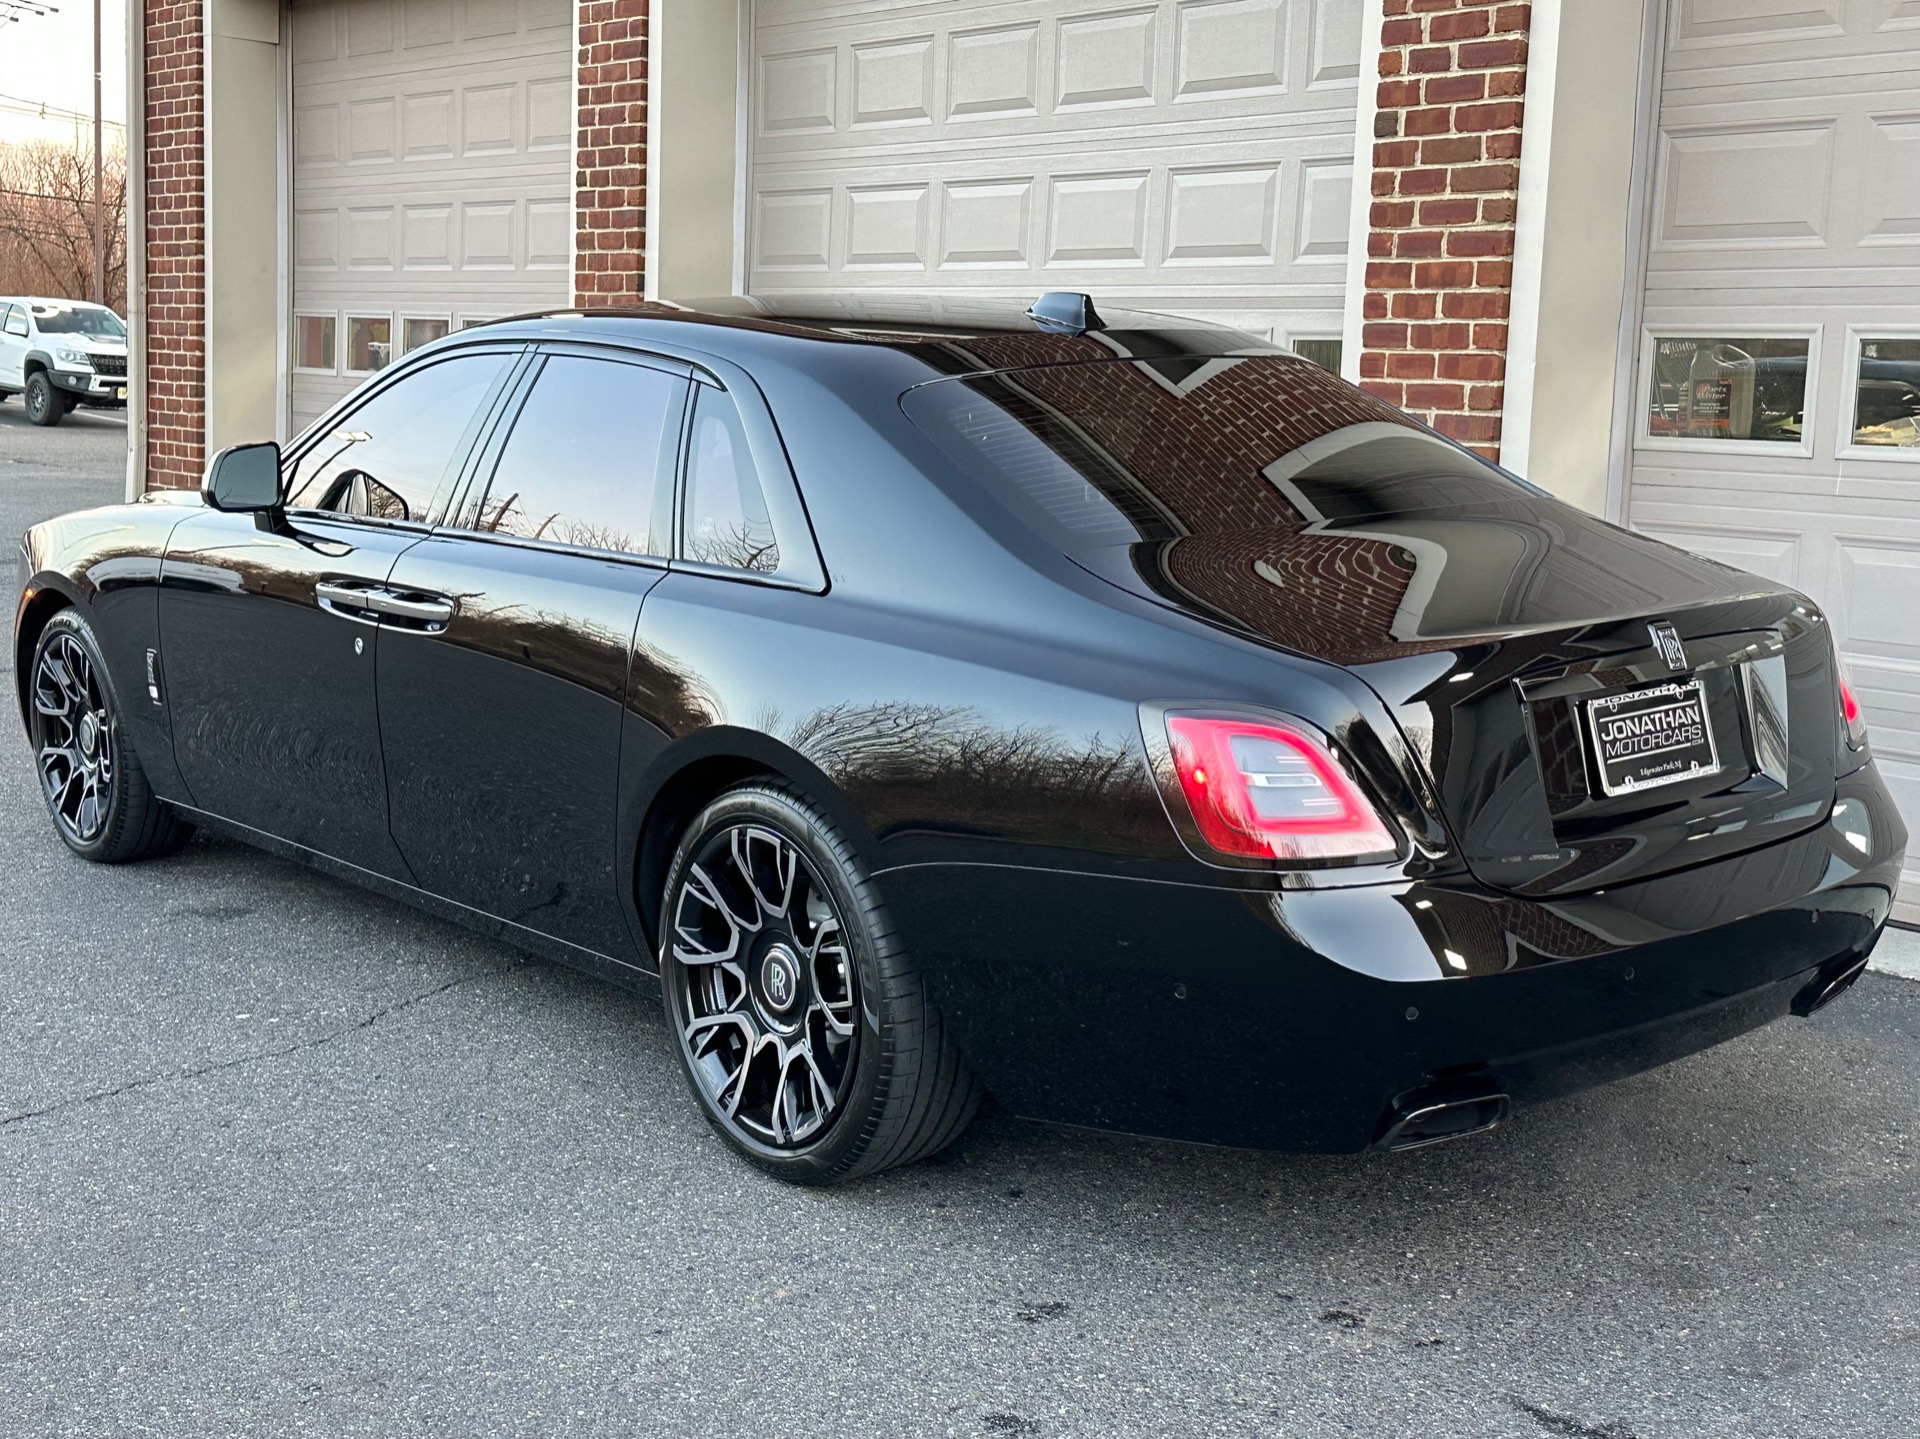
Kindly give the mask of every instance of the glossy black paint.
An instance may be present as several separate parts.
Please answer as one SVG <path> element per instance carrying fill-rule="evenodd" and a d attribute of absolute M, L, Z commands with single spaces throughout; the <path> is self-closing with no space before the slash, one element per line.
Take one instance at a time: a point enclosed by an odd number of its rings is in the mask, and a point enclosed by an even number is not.
<path fill-rule="evenodd" d="M 1347 1149 L 1370 1143 L 1395 1099 L 1437 1079 L 1481 1077 L 1523 1100 L 1632 1071 L 1782 1014 L 1819 967 L 1870 947 L 1888 913 L 1906 835 L 1870 761 L 1839 740 L 1825 621 L 1804 597 L 1605 525 L 1493 476 L 1457 503 L 1413 506 L 1358 492 L 1332 513 L 1273 498 L 1267 519 L 1235 528 L 1167 490 L 1139 428 L 1098 435 L 1120 484 L 1141 486 L 1169 528 L 1125 546 L 1069 553 L 995 500 L 901 408 L 914 386 L 1013 368 L 1028 391 L 1065 406 L 1082 380 L 1118 396 L 1121 415 L 1205 389 L 1227 360 L 1259 350 L 1243 336 L 1187 329 L 1046 333 L 1004 316 L 919 330 L 849 315 L 833 320 L 706 315 L 526 318 L 439 343 L 381 379 L 465 346 L 642 353 L 722 387 L 739 403 L 781 532 L 782 573 L 748 577 L 690 563 L 474 535 L 456 526 L 498 445 L 515 380 L 490 400 L 430 514 L 393 524 L 293 510 L 282 529 L 177 501 L 65 516 L 28 535 L 18 644 L 56 607 L 79 604 L 95 619 L 134 742 L 160 794 L 258 840 L 605 972 L 652 972 L 660 890 L 680 825 L 722 786 L 749 775 L 781 775 L 831 812 L 862 854 L 971 1059 L 1005 1105 L 1036 1117 L 1227 1143 Z M 1398 861 L 1280 873 L 1211 862 L 1180 840 L 1141 731 L 1142 704 L 1256 705 L 1329 733 L 1408 841 Z M 1588 800 L 1569 706 L 1584 693 L 1663 677 L 1646 621 L 1675 623 L 1736 762 L 1713 780 L 1624 801 Z M 1274 355 L 1263 373 L 1334 430 L 1407 421 L 1301 362 Z M 1778 660 L 1794 746 L 1777 781 L 1758 762 L 1741 665 Z M 314 586 L 349 581 L 452 606 L 445 624 L 322 608 Z M 287 451 L 289 466 L 352 411 L 352 398 Z M 1355 604 L 1357 565 L 1387 585 L 1371 608 Z"/>
<path fill-rule="evenodd" d="M 307 516 L 291 534 L 263 529 L 251 517 L 208 510 L 175 529 L 161 571 L 159 618 L 173 747 L 185 793 L 196 807 L 392 877 L 412 877 L 388 830 L 387 785 L 375 684 L 381 629 L 321 608 L 315 590 L 321 581 L 383 582 L 416 535 L 377 527 Z"/>

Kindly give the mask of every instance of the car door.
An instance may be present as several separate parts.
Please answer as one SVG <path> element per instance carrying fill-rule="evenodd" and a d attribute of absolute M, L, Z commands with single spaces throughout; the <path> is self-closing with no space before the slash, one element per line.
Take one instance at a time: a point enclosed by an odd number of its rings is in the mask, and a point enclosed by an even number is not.
<path fill-rule="evenodd" d="M 288 503 L 284 525 L 209 510 L 176 527 L 161 571 L 159 702 L 168 709 L 178 766 L 196 807 L 357 866 L 403 880 L 412 878 L 389 834 L 375 689 L 383 612 L 404 602 L 385 587 L 396 558 L 425 538 L 523 357 L 522 347 L 482 347 L 409 368 L 296 447 L 287 467 Z"/>
<path fill-rule="evenodd" d="M 24 384 L 24 361 L 30 341 L 30 334 L 27 313 L 21 305 L 0 302 L 0 388 L 17 392 Z"/>
<path fill-rule="evenodd" d="M 447 898 L 599 953 L 630 958 L 631 938 L 615 884 L 615 831 L 622 718 L 631 649 L 642 601 L 665 573 L 673 470 L 688 382 L 686 366 L 588 346 L 546 348 L 521 379 L 452 519 L 402 554 L 388 583 L 444 607 L 438 623 L 382 630 L 378 685 L 393 837 L 420 885 Z"/>

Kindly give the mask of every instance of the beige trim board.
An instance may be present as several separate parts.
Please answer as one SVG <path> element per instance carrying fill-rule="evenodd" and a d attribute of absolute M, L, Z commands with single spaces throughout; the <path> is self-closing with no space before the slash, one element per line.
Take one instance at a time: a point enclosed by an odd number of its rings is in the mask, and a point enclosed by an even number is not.
<path fill-rule="evenodd" d="M 647 190 L 644 295 L 648 300 L 683 301 L 732 294 L 742 268 L 736 198 L 740 176 L 739 119 L 743 102 L 742 57 L 749 21 L 748 7 L 719 0 L 654 0 L 649 23 Z"/>
<path fill-rule="evenodd" d="M 1362 0 L 1360 69 L 1356 109 L 1352 192 L 1344 291 L 1341 376 L 1351 383 L 1359 383 L 1363 337 L 1367 266 L 1370 256 L 1374 131 L 1378 110 L 1379 64 L 1385 19 L 1384 0 Z"/>
<path fill-rule="evenodd" d="M 280 8 L 276 0 L 208 0 L 204 79 L 206 339 L 205 442 L 208 456 L 226 445 L 275 437 L 281 418 L 282 213 Z"/>
<path fill-rule="evenodd" d="M 1635 357 L 1622 351 L 1622 307 L 1637 303 L 1638 228 L 1631 219 L 1644 70 L 1650 59 L 1644 15 L 1662 0 L 1616 0 L 1607 4 L 1567 4 L 1560 0 L 1540 0 L 1535 6 L 1524 121 L 1502 448 L 1502 464 L 1593 514 L 1606 511 L 1617 376 Z"/>

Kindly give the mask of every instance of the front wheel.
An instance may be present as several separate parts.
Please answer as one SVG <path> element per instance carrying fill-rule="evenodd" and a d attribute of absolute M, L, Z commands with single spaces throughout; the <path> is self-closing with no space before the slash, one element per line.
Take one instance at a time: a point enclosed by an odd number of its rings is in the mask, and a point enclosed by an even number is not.
<path fill-rule="evenodd" d="M 667 1013 L 688 1082 L 712 1126 L 739 1154 L 779 1177 L 807 1184 L 833 1184 L 925 1158 L 957 1140 L 978 1107 L 982 1092 L 887 922 L 879 895 L 850 843 L 821 809 L 782 784 L 744 784 L 713 801 L 692 824 L 674 860 L 664 895 L 660 968 Z"/>
<path fill-rule="evenodd" d="M 122 726 L 120 711 L 92 628 L 78 610 L 66 609 L 50 618 L 35 647 L 30 692 L 30 734 L 43 794 L 60 838 L 79 856 L 99 863 L 119 863 L 160 855 L 178 848 L 192 834 L 192 827 L 153 793 Z"/>
<path fill-rule="evenodd" d="M 68 412 L 65 400 L 44 371 L 39 371 L 28 377 L 24 391 L 26 412 L 29 421 L 37 426 L 50 427 L 58 425 Z"/>

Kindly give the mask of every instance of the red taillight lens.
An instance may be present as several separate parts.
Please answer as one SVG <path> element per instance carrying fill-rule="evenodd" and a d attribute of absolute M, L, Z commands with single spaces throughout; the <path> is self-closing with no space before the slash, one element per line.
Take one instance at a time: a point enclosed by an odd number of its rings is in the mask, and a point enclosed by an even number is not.
<path fill-rule="evenodd" d="M 1866 743 L 1867 729 L 1864 715 L 1844 665 L 1838 663 L 1838 686 L 1841 715 L 1843 719 L 1848 744 L 1855 749 L 1861 748 Z"/>
<path fill-rule="evenodd" d="M 1213 849 L 1231 856 L 1295 862 L 1393 856 L 1398 843 L 1375 809 L 1316 735 L 1275 721 L 1169 714 L 1166 723 L 1174 769 L 1202 839 Z"/>

